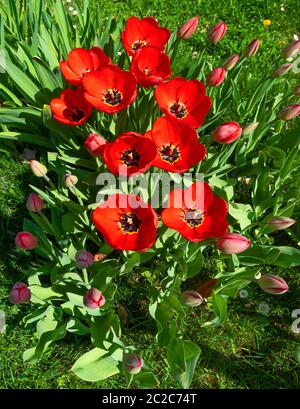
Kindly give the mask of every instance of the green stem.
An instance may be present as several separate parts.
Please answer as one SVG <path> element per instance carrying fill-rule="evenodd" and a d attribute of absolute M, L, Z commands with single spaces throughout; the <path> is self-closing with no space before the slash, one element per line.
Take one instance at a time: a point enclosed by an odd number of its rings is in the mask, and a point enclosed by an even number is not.
<path fill-rule="evenodd" d="M 38 213 L 40 216 L 45 222 L 47 224 L 51 230 L 54 236 L 57 237 L 58 234 L 56 230 L 50 222 L 48 218 L 44 214 L 42 211 L 39 211 Z"/>
<path fill-rule="evenodd" d="M 82 270 L 83 274 L 83 279 L 85 283 L 86 284 L 88 285 L 89 284 L 88 273 L 86 269 L 84 269 Z"/>

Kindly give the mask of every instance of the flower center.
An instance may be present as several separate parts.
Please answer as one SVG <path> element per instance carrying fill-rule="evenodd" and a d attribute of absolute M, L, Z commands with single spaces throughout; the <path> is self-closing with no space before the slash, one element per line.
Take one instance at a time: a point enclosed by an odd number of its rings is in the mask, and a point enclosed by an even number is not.
<path fill-rule="evenodd" d="M 121 158 L 121 160 L 125 165 L 130 167 L 135 166 L 139 166 L 139 163 L 141 156 L 136 150 L 129 150 L 131 149 L 123 151 Z"/>
<path fill-rule="evenodd" d="M 184 219 L 185 217 L 185 222 L 191 227 L 197 227 L 203 224 L 204 218 L 204 213 L 200 210 L 196 209 L 192 208 L 194 209 L 189 209 L 184 211 L 185 214 Z"/>
<path fill-rule="evenodd" d="M 180 151 L 178 148 L 178 146 L 176 146 L 171 143 L 172 144 L 163 145 L 160 149 L 160 151 L 161 159 L 168 162 L 169 163 L 175 163 L 179 158 L 180 160 Z"/>
<path fill-rule="evenodd" d="M 132 213 L 128 212 L 130 213 L 124 213 L 121 217 L 119 221 L 123 233 L 133 234 L 138 232 L 140 225 L 142 224 L 142 220 L 140 220 L 136 214 Z"/>
<path fill-rule="evenodd" d="M 151 76 L 153 74 L 153 70 L 148 66 L 143 69 L 143 70 L 146 76 Z"/>
<path fill-rule="evenodd" d="M 174 115 L 179 119 L 182 119 L 186 117 L 188 112 L 184 104 L 179 102 L 178 100 L 172 104 L 169 108 L 170 113 Z"/>
<path fill-rule="evenodd" d="M 112 106 L 118 105 L 122 100 L 123 98 L 122 93 L 114 88 L 110 89 L 107 89 L 103 94 L 103 100 L 105 104 Z"/>
<path fill-rule="evenodd" d="M 131 46 L 131 50 L 134 52 L 136 52 L 140 49 L 148 45 L 149 43 L 147 41 L 143 40 L 137 40 L 133 42 Z"/>
<path fill-rule="evenodd" d="M 77 107 L 68 107 L 65 111 L 65 115 L 69 118 L 74 122 L 76 122 L 82 119 L 85 115 L 85 114 L 82 110 Z"/>

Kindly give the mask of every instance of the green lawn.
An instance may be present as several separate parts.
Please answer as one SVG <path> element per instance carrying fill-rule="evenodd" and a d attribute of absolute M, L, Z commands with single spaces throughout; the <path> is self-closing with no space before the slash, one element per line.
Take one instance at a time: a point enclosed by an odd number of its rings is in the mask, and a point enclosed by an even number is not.
<path fill-rule="evenodd" d="M 300 309 L 300 283 L 299 272 L 295 269 L 280 271 L 272 269 L 272 273 L 278 273 L 289 281 L 291 291 L 280 297 L 273 297 L 259 291 L 253 286 L 248 289 L 249 295 L 246 299 L 236 298 L 229 307 L 229 319 L 220 327 L 202 328 L 200 323 L 211 316 L 207 306 L 191 311 L 187 328 L 187 337 L 200 345 L 202 351 L 192 385 L 195 388 L 299 388 L 299 365 L 297 361 L 295 351 L 300 342 L 300 338 L 291 331 L 293 309 Z M 21 228 L 26 211 L 24 204 L 30 189 L 28 185 L 34 181 L 30 172 L 16 157 L 0 154 L 0 309 L 5 310 L 7 322 L 6 334 L 0 334 L 0 388 L 126 388 L 126 380 L 122 375 L 101 383 L 92 384 L 79 380 L 69 370 L 76 359 L 90 348 L 90 343 L 71 336 L 52 345 L 36 366 L 22 364 L 22 352 L 35 343 L 33 327 L 26 329 L 19 320 L 30 311 L 30 306 L 10 306 L 7 301 L 8 292 L 13 283 L 24 278 L 23 272 L 30 260 L 30 255 L 15 249 L 14 236 Z M 216 23 L 222 19 L 228 24 L 228 32 L 220 44 L 208 47 L 210 53 L 218 52 L 221 61 L 232 52 L 240 52 L 251 39 L 258 37 L 263 41 L 262 51 L 255 57 L 248 75 L 254 77 L 261 71 L 261 65 L 267 67 L 282 47 L 299 31 L 297 11 L 300 1 L 236 0 L 217 2 L 210 0 L 183 0 L 176 2 L 170 0 L 98 1 L 103 18 L 111 13 L 118 17 L 127 17 L 132 14 L 157 17 L 160 23 L 172 29 L 194 15 L 200 15 L 199 29 L 192 39 L 182 44 L 177 61 L 177 70 L 186 66 L 206 44 L 206 25 Z M 154 322 L 149 318 L 143 290 L 148 285 L 147 275 L 140 271 L 138 284 L 130 277 L 121 279 L 129 281 L 121 288 L 128 288 L 120 294 L 120 301 L 128 311 L 128 320 L 123 329 L 126 337 L 143 351 L 143 358 L 156 374 L 162 388 L 177 387 L 164 362 L 162 351 L 157 350 L 154 338 L 155 331 Z M 259 312 L 258 306 L 262 301 L 272 308 L 267 316 Z M 221 266 L 207 265 L 201 274 L 216 273 Z M 134 327 L 131 321 L 131 316 L 140 317 L 139 325 Z M 263 19 L 271 19 L 270 27 L 263 27 Z M 138 292 L 139 298 L 137 303 L 135 296 Z"/>

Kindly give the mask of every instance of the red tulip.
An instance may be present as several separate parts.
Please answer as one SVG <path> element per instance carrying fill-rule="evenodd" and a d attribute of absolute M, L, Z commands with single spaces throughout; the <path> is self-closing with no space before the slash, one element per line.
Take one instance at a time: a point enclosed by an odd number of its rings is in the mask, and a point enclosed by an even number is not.
<path fill-rule="evenodd" d="M 283 109 L 279 114 L 280 119 L 284 120 L 288 120 L 292 119 L 296 117 L 300 114 L 300 104 L 291 104 Z"/>
<path fill-rule="evenodd" d="M 238 54 L 234 54 L 225 60 L 222 67 L 227 70 L 231 70 L 236 64 L 239 61 L 240 57 Z"/>
<path fill-rule="evenodd" d="M 266 292 L 273 295 L 279 295 L 284 293 L 288 291 L 289 288 L 287 283 L 281 277 L 274 275 L 262 275 L 258 281 L 258 283 L 261 289 Z"/>
<path fill-rule="evenodd" d="M 282 56 L 286 58 L 288 58 L 292 57 L 296 55 L 300 52 L 300 40 L 294 40 L 286 46 L 281 52 Z"/>
<path fill-rule="evenodd" d="M 84 304 L 87 308 L 96 309 L 102 307 L 105 303 L 106 302 L 105 298 L 101 292 L 96 288 L 90 288 L 85 294 L 83 298 L 83 302 Z"/>
<path fill-rule="evenodd" d="M 206 84 L 209 86 L 217 86 L 221 84 L 224 80 L 226 75 L 226 70 L 223 68 L 214 68 L 209 74 L 206 79 Z"/>
<path fill-rule="evenodd" d="M 131 71 L 135 76 L 139 84 L 143 87 L 149 87 L 155 85 L 157 85 L 161 83 L 171 76 L 170 57 L 157 48 L 148 46 L 143 48 L 138 52 L 134 55 L 131 67 Z"/>
<path fill-rule="evenodd" d="M 44 207 L 44 201 L 39 196 L 34 193 L 30 193 L 27 200 L 26 205 L 27 209 L 32 212 L 40 212 Z"/>
<path fill-rule="evenodd" d="M 244 55 L 249 58 L 249 57 L 254 56 L 257 52 L 260 46 L 260 40 L 258 39 L 254 39 L 248 44 L 244 51 Z"/>
<path fill-rule="evenodd" d="M 27 285 L 25 283 L 21 282 L 16 282 L 18 283 L 15 283 L 11 291 L 10 292 L 9 299 L 10 303 L 15 304 L 23 304 L 29 301 L 31 297 L 31 292 Z"/>
<path fill-rule="evenodd" d="M 208 40 L 214 44 L 215 44 L 221 40 L 224 36 L 227 30 L 227 28 L 226 24 L 222 21 L 212 28 L 208 35 Z"/>
<path fill-rule="evenodd" d="M 179 28 L 177 32 L 177 36 L 184 40 L 188 39 L 192 36 L 196 29 L 198 25 L 199 18 L 200 17 L 196 16 L 187 21 L 181 26 Z"/>
<path fill-rule="evenodd" d="M 202 304 L 203 300 L 203 298 L 198 292 L 191 290 L 187 290 L 189 291 L 184 291 L 181 295 L 181 299 L 183 303 L 184 304 L 188 306 L 195 307 L 196 307 Z"/>
<path fill-rule="evenodd" d="M 126 353 L 128 354 L 124 354 L 124 359 L 123 361 L 124 367 L 131 375 L 138 374 L 141 370 L 142 368 L 144 363 L 142 357 L 134 353 Z"/>
<path fill-rule="evenodd" d="M 216 242 L 216 246 L 222 253 L 227 254 L 238 254 L 244 251 L 251 245 L 251 241 L 249 240 L 245 237 L 239 234 L 235 233 L 226 233 L 220 237 Z"/>
<path fill-rule="evenodd" d="M 16 236 L 15 241 L 16 246 L 23 249 L 28 249 L 30 250 L 36 248 L 38 244 L 37 238 L 30 233 L 29 232 L 21 231 L 23 232 L 19 232 Z"/>
<path fill-rule="evenodd" d="M 277 69 L 273 71 L 272 76 L 274 77 L 278 77 L 282 76 L 288 72 L 291 68 L 294 65 L 291 63 L 285 63 L 287 64 L 283 64 L 277 68 Z"/>
<path fill-rule="evenodd" d="M 34 175 L 38 177 L 44 177 L 47 173 L 47 169 L 44 165 L 39 162 L 35 160 L 30 160 L 29 163 L 31 167 L 31 169 Z"/>
<path fill-rule="evenodd" d="M 76 267 L 82 269 L 84 269 L 88 267 L 93 264 L 94 260 L 94 255 L 84 249 L 82 249 L 78 251 L 75 256 L 76 263 Z"/>
<path fill-rule="evenodd" d="M 226 122 L 228 123 L 224 123 L 215 129 L 212 136 L 213 140 L 222 144 L 229 144 L 233 142 L 238 139 L 241 135 L 242 133 L 242 129 L 240 125 L 236 122 Z"/>
<path fill-rule="evenodd" d="M 102 156 L 106 142 L 106 140 L 102 137 L 100 135 L 91 133 L 92 134 L 89 134 L 84 143 L 84 145 L 87 150 L 92 156 L 97 157 Z"/>
<path fill-rule="evenodd" d="M 267 224 L 272 228 L 275 230 L 282 230 L 290 227 L 296 223 L 296 220 L 293 219 L 288 217 L 280 216 L 273 216 L 272 218 L 268 220 Z"/>

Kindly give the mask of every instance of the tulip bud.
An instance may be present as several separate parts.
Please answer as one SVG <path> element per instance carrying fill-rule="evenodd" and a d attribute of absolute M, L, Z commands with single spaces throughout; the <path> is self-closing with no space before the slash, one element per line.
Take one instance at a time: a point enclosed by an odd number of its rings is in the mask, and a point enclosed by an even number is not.
<path fill-rule="evenodd" d="M 274 77 L 278 77 L 282 76 L 288 72 L 293 65 L 292 63 L 285 63 L 287 64 L 283 64 L 277 68 L 277 69 L 273 71 L 272 76 Z"/>
<path fill-rule="evenodd" d="M 258 282 L 259 285 L 262 290 L 270 294 L 277 295 L 282 294 L 288 291 L 289 288 L 286 282 L 281 277 L 274 275 L 262 275 Z"/>
<path fill-rule="evenodd" d="M 280 119 L 284 120 L 288 120 L 292 119 L 296 117 L 300 114 L 300 104 L 291 104 L 283 109 L 279 114 Z"/>
<path fill-rule="evenodd" d="M 90 288 L 85 294 L 83 298 L 83 302 L 86 307 L 88 308 L 95 309 L 99 308 L 104 305 L 106 300 L 105 299 L 102 293 L 96 288 Z"/>
<path fill-rule="evenodd" d="M 30 160 L 29 163 L 31 167 L 32 171 L 33 172 L 35 176 L 40 177 L 44 177 L 47 173 L 47 169 L 44 165 L 39 162 L 35 160 Z"/>
<path fill-rule="evenodd" d="M 99 136 L 101 135 L 90 133 L 84 143 L 84 145 L 87 150 L 92 156 L 97 157 L 101 156 L 103 153 L 104 148 L 106 143 L 106 141 L 103 137 Z"/>
<path fill-rule="evenodd" d="M 257 52 L 259 48 L 260 44 L 260 40 L 258 39 L 254 39 L 248 44 L 244 51 L 244 55 L 249 58 L 249 57 L 254 56 Z"/>
<path fill-rule="evenodd" d="M 251 244 L 250 240 L 249 240 L 245 237 L 239 234 L 235 233 L 227 233 L 222 236 L 216 241 L 216 247 L 224 254 L 237 254 L 242 252 L 246 250 Z"/>
<path fill-rule="evenodd" d="M 75 256 L 76 263 L 76 267 L 82 269 L 86 268 L 93 264 L 94 260 L 94 255 L 84 249 L 82 249 L 78 251 Z"/>
<path fill-rule="evenodd" d="M 233 142 L 238 139 L 241 135 L 242 133 L 242 129 L 240 125 L 236 122 L 226 122 L 228 123 L 223 123 L 223 124 L 216 128 L 212 135 L 213 140 L 222 144 L 229 144 Z"/>
<path fill-rule="evenodd" d="M 31 297 L 31 292 L 27 285 L 25 283 L 21 282 L 16 282 L 18 283 L 15 283 L 11 291 L 10 292 L 9 299 L 10 303 L 15 304 L 23 304 L 29 301 Z"/>
<path fill-rule="evenodd" d="M 32 233 L 22 231 L 17 234 L 15 239 L 15 243 L 18 248 L 27 249 L 31 250 L 32 249 L 36 248 L 38 244 L 37 238 L 31 234 Z"/>
<path fill-rule="evenodd" d="M 184 40 L 188 39 L 192 36 L 196 29 L 197 28 L 199 19 L 198 16 L 196 16 L 187 21 L 180 27 L 179 28 L 177 32 L 177 36 Z"/>
<path fill-rule="evenodd" d="M 208 86 L 217 86 L 221 84 L 224 80 L 226 75 L 226 72 L 224 68 L 214 68 L 209 74 L 206 79 L 206 82 Z"/>
<path fill-rule="evenodd" d="M 141 370 L 143 366 L 144 363 L 142 357 L 134 353 L 127 353 L 125 354 L 124 355 L 123 364 L 125 369 L 131 374 L 138 374 Z"/>
<path fill-rule="evenodd" d="M 74 175 L 70 174 L 65 174 L 64 177 L 64 182 L 66 187 L 70 188 L 74 187 L 77 183 L 78 182 L 78 178 Z"/>
<path fill-rule="evenodd" d="M 222 21 L 220 22 L 212 28 L 208 35 L 208 40 L 214 44 L 218 43 L 224 36 L 226 32 L 227 28 L 226 24 Z"/>
<path fill-rule="evenodd" d="M 240 57 L 238 54 L 234 54 L 225 60 L 222 67 L 227 70 L 231 70 L 236 64 L 239 61 Z"/>
<path fill-rule="evenodd" d="M 281 52 L 282 56 L 286 58 L 294 57 L 296 55 L 300 52 L 300 40 L 294 40 L 286 46 Z"/>
<path fill-rule="evenodd" d="M 291 226 L 296 223 L 296 220 L 293 219 L 288 217 L 280 216 L 273 216 L 272 218 L 268 220 L 267 224 L 275 230 L 282 230 L 287 228 Z"/>
<path fill-rule="evenodd" d="M 187 290 L 189 291 L 184 291 L 181 295 L 181 299 L 183 304 L 188 305 L 186 306 L 196 307 L 202 304 L 203 300 L 203 298 L 198 292 L 191 290 Z"/>
<path fill-rule="evenodd" d="M 39 212 L 43 209 L 44 205 L 44 201 L 39 196 L 34 193 L 30 193 L 27 200 L 26 205 L 27 209 L 32 212 Z"/>
<path fill-rule="evenodd" d="M 251 123 L 245 126 L 242 131 L 243 135 L 249 135 L 258 127 L 259 123 L 260 122 L 254 122 L 252 123 Z"/>
<path fill-rule="evenodd" d="M 293 92 L 295 96 L 300 96 L 300 84 L 298 84 L 294 87 Z"/>

